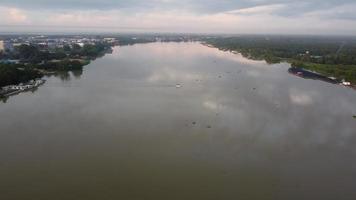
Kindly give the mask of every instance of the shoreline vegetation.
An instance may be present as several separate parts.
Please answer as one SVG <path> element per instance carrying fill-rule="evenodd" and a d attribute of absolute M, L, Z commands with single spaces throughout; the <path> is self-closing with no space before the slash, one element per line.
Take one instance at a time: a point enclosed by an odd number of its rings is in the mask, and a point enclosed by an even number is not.
<path fill-rule="evenodd" d="M 356 42 L 353 38 L 346 42 L 338 38 L 324 39 L 309 37 L 311 38 L 293 38 L 277 36 L 272 37 L 252 36 L 245 36 L 243 37 L 218 37 L 208 38 L 202 41 L 204 44 L 210 47 L 214 47 L 224 51 L 229 51 L 238 53 L 247 58 L 255 60 L 265 60 L 267 63 L 272 64 L 283 62 L 290 63 L 293 68 L 300 68 L 312 71 L 327 77 L 330 77 L 336 80 L 340 83 L 350 83 L 350 87 L 356 88 Z"/>
<path fill-rule="evenodd" d="M 291 36 L 250 36 L 246 35 L 242 36 L 200 36 L 196 35 L 190 36 L 169 35 L 167 36 L 145 35 L 127 35 L 118 37 L 88 39 L 88 43 L 82 43 L 79 41 L 87 39 L 85 37 L 63 38 L 67 43 L 58 46 L 58 41 L 62 40 L 60 36 L 54 36 L 54 38 L 47 38 L 46 42 L 53 40 L 57 40 L 57 45 L 54 49 L 48 46 L 42 47 L 37 38 L 31 37 L 35 42 L 34 44 L 25 42 L 15 47 L 9 52 L 0 52 L 0 96 L 6 95 L 5 86 L 16 85 L 24 85 L 31 81 L 38 80 L 47 75 L 54 75 L 66 72 L 82 71 L 84 66 L 88 65 L 91 61 L 108 53 L 112 52 L 112 47 L 132 45 L 140 43 L 165 42 L 177 42 L 198 41 L 207 46 L 217 48 L 224 51 L 229 51 L 234 53 L 238 53 L 247 58 L 255 60 L 264 60 L 270 64 L 285 62 L 290 63 L 292 68 L 299 69 L 294 73 L 303 77 L 302 73 L 306 72 L 310 78 L 315 78 L 311 73 L 315 72 L 316 77 L 324 76 L 340 84 L 350 84 L 349 87 L 356 88 L 356 38 L 335 38 Z"/>

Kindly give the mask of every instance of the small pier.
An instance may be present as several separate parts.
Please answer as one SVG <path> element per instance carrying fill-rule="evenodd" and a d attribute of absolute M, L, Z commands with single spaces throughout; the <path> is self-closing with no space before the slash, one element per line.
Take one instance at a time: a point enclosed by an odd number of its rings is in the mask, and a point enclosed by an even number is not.
<path fill-rule="evenodd" d="M 35 79 L 37 80 L 32 80 L 27 83 L 24 84 L 22 83 L 18 85 L 11 85 L 3 87 L 0 90 L 0 97 L 7 97 L 11 96 L 24 92 L 37 88 L 45 83 L 45 80 L 41 79 Z"/>

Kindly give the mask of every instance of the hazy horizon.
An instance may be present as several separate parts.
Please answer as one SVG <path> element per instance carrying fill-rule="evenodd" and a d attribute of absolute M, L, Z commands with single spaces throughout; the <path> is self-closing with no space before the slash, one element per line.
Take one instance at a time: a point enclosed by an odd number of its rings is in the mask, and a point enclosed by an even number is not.
<path fill-rule="evenodd" d="M 109 33 L 130 32 L 141 33 L 145 32 L 166 33 L 188 33 L 265 34 L 320 35 L 356 35 L 356 2 L 349 0 L 338 1 L 334 0 L 303 0 L 296 2 L 289 0 L 234 0 L 230 1 L 212 0 L 145 0 L 126 1 L 120 0 L 74 0 L 54 1 L 34 0 L 30 2 L 23 0 L 1 0 L 0 5 L 0 33 L 7 33 L 15 32 L 20 33 L 71 33 L 75 32 L 96 33 Z"/>

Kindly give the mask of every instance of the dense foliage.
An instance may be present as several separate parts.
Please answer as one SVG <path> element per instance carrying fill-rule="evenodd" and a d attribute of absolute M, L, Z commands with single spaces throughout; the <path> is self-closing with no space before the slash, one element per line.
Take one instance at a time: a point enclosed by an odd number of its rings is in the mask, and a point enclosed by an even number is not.
<path fill-rule="evenodd" d="M 277 63 L 284 60 L 294 63 L 293 66 L 304 67 L 329 76 L 333 76 L 341 79 L 345 79 L 356 84 L 356 38 L 346 38 L 330 37 L 326 38 L 322 37 L 307 37 L 259 36 L 243 36 L 239 37 L 235 37 L 215 37 L 205 39 L 205 42 L 223 50 L 238 51 L 244 56 L 252 59 L 265 60 L 269 63 Z"/>
<path fill-rule="evenodd" d="M 37 71 L 23 65 L 6 64 L 0 64 L 0 87 L 2 87 L 7 85 L 18 84 L 24 82 L 26 82 L 30 80 L 42 77 L 42 75 L 38 72 Z"/>
<path fill-rule="evenodd" d="M 43 49 L 39 46 L 29 45 L 24 44 L 19 46 L 14 53 L 8 55 L 7 54 L 8 58 L 21 60 L 25 62 L 32 63 L 37 64 L 35 63 L 40 63 L 44 61 L 56 60 L 60 60 L 68 58 L 77 58 L 82 57 L 95 58 L 99 56 L 104 53 L 112 47 L 108 44 L 104 43 L 97 43 L 95 44 L 86 44 L 82 47 L 77 44 L 73 44 L 72 46 L 66 45 L 62 48 L 57 48 L 53 50 Z"/>
<path fill-rule="evenodd" d="M 89 61 L 77 60 L 73 60 L 65 59 L 57 62 L 49 62 L 42 64 L 37 65 L 35 66 L 36 68 L 51 71 L 67 71 L 82 70 L 84 65 L 90 64 L 89 63 Z"/>
<path fill-rule="evenodd" d="M 102 55 L 107 51 L 111 49 L 111 45 L 106 43 L 96 43 L 94 44 L 86 44 L 82 47 L 76 44 L 70 45 L 72 46 L 67 45 L 62 48 L 58 48 L 53 50 L 43 49 L 39 46 L 23 44 L 17 47 L 15 51 L 2 56 L 2 59 L 14 59 L 19 60 L 21 64 L 1 64 L 0 73 L 0 86 L 3 86 L 11 84 L 16 84 L 29 81 L 29 80 L 37 78 L 41 76 L 39 71 L 69 71 L 82 70 L 85 65 L 89 64 L 90 60 Z"/>
<path fill-rule="evenodd" d="M 219 48 L 229 50 L 237 50 L 245 56 L 257 59 L 276 60 L 276 61 L 287 58 L 322 64 L 333 64 L 352 65 L 356 65 L 356 39 L 350 38 L 334 38 L 312 37 L 293 37 L 271 36 L 243 36 L 239 37 L 219 37 L 206 39 L 207 42 Z"/>
<path fill-rule="evenodd" d="M 156 41 L 155 37 L 149 37 L 145 38 L 139 37 L 125 36 L 121 36 L 117 39 L 119 39 L 119 44 L 122 46 L 131 45 L 141 43 L 149 43 L 154 42 Z"/>

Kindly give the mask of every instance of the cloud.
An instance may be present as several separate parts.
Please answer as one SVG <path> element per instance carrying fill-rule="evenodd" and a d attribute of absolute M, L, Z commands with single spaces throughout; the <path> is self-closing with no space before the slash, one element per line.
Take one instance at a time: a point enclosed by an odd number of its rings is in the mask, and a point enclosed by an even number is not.
<path fill-rule="evenodd" d="M 26 11 L 24 11 L 20 9 L 8 7 L 0 7 L 0 21 L 4 21 L 8 23 L 9 24 L 26 23 L 28 20 L 28 18 L 25 12 Z"/>
<path fill-rule="evenodd" d="M 174 10 L 186 10 L 203 13 L 217 13 L 231 10 L 246 9 L 254 7 L 259 7 L 282 4 L 289 5 L 296 4 L 296 1 L 292 0 L 129 0 L 131 1 L 123 0 L 60 0 L 62 1 L 54 0 L 1 0 L 1 6 L 40 9 L 68 9 L 79 10 L 77 9 L 86 10 L 100 9 L 109 10 L 111 9 L 116 10 L 122 10 L 127 9 L 131 11 L 137 11 L 157 9 Z M 314 10 L 323 10 L 332 8 L 338 6 L 353 3 L 355 0 L 299 0 L 297 3 L 305 6 L 299 7 L 292 7 L 293 10 L 297 10 L 301 13 L 308 12 Z"/>
<path fill-rule="evenodd" d="M 269 33 L 292 34 L 342 34 L 351 35 L 356 34 L 356 4 L 350 0 L 301 0 L 297 2 L 289 0 L 182 0 L 135 0 L 131 1 L 117 0 L 67 0 L 59 1 L 37 0 L 28 1 L 22 0 L 1 0 L 0 5 L 0 31 L 4 31 L 4 25 L 12 25 L 5 30 L 44 31 L 54 31 L 58 30 L 73 31 L 119 32 L 123 31 L 162 32 L 225 33 Z M 27 25 L 22 27 L 18 25 Z"/>
<path fill-rule="evenodd" d="M 324 10 L 319 10 L 311 12 L 305 14 L 305 16 L 315 18 L 333 19 L 342 20 L 356 20 L 356 16 L 355 12 L 356 8 L 356 3 L 353 3 L 345 5 L 337 6 L 336 6 L 330 9 Z"/>
<path fill-rule="evenodd" d="M 271 14 L 276 13 L 274 12 L 282 9 L 286 7 L 286 5 L 282 4 L 274 4 L 272 5 L 257 6 L 253 7 L 247 8 L 235 10 L 225 12 L 228 14 L 232 14 L 249 15 L 256 15 Z"/>
<path fill-rule="evenodd" d="M 23 22 L 27 20 L 27 18 L 26 14 L 24 14 L 21 10 L 14 8 L 8 10 L 10 20 L 14 21 L 15 22 Z"/>

